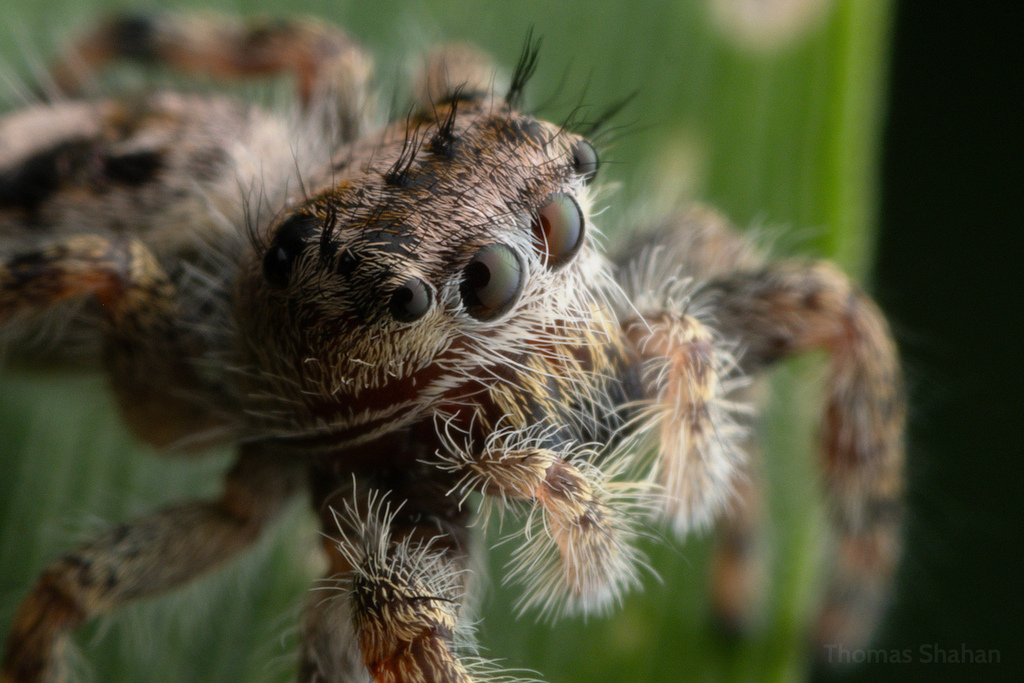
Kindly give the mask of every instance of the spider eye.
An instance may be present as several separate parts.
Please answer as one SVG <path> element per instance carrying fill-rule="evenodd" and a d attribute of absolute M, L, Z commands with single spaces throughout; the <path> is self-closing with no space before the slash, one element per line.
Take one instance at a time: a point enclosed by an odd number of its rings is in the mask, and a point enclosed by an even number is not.
<path fill-rule="evenodd" d="M 430 310 L 432 298 L 431 291 L 423 281 L 417 278 L 410 278 L 394 291 L 391 297 L 389 307 L 392 317 L 397 321 L 403 323 L 410 323 L 420 318 Z"/>
<path fill-rule="evenodd" d="M 319 221 L 315 217 L 302 214 L 296 214 L 289 218 L 279 227 L 273 240 L 263 259 L 263 272 L 266 279 L 272 286 L 280 289 L 285 287 L 289 284 L 295 260 L 306 247 L 306 241 L 313 233 L 319 225 Z"/>
<path fill-rule="evenodd" d="M 569 195 L 560 193 L 551 195 L 548 201 L 534 216 L 531 227 L 535 238 L 545 259 L 545 265 L 551 268 L 557 268 L 567 263 L 579 250 L 583 243 L 585 221 L 582 210 L 574 198 Z"/>
<path fill-rule="evenodd" d="M 336 272 L 342 276 L 346 276 L 352 273 L 359 264 L 359 258 L 349 249 L 344 249 L 339 256 L 336 267 Z"/>
<path fill-rule="evenodd" d="M 508 311 L 522 293 L 524 282 L 524 268 L 520 257 L 514 250 L 503 244 L 493 244 L 481 248 L 474 256 L 464 270 L 460 292 L 468 313 L 478 320 L 485 321 L 493 319 Z"/>
<path fill-rule="evenodd" d="M 596 150 L 592 144 L 585 140 L 581 140 L 572 148 L 572 161 L 574 170 L 576 174 L 582 176 L 585 184 L 589 184 L 595 176 L 599 167 L 599 158 Z"/>

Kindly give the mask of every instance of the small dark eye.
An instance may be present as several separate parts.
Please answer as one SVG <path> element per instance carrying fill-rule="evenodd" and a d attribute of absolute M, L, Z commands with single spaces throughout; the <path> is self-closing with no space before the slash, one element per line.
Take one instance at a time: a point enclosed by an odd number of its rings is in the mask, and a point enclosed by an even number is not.
<path fill-rule="evenodd" d="M 319 221 L 313 216 L 302 214 L 296 214 L 286 220 L 278 229 L 269 248 L 263 259 L 263 272 L 266 279 L 271 285 L 277 288 L 284 288 L 289 284 L 295 260 L 306 247 L 307 241 L 319 226 Z"/>
<path fill-rule="evenodd" d="M 431 306 L 431 291 L 423 281 L 417 278 L 410 278 L 394 291 L 389 304 L 390 312 L 395 320 L 402 323 L 412 322 L 420 318 L 428 312 Z"/>
<path fill-rule="evenodd" d="M 469 314 L 478 320 L 485 321 L 493 319 L 507 312 L 520 296 L 524 285 L 524 267 L 518 254 L 511 248 L 503 244 L 491 244 L 480 249 L 463 271 L 463 279 L 460 290 L 464 303 Z"/>
<path fill-rule="evenodd" d="M 583 243 L 585 221 L 582 210 L 574 198 L 566 194 L 553 194 L 548 201 L 535 215 L 531 226 L 536 240 L 545 259 L 545 264 L 550 268 L 557 268 L 567 263 L 579 250 Z"/>
<path fill-rule="evenodd" d="M 359 264 L 359 258 L 349 249 L 344 249 L 339 256 L 336 267 L 336 271 L 339 275 L 346 276 L 352 273 Z"/>
<path fill-rule="evenodd" d="M 596 150 L 591 143 L 585 140 L 581 140 L 572 148 L 572 160 L 574 171 L 584 178 L 584 182 L 588 184 L 594 179 L 599 167 L 599 158 Z"/>
<path fill-rule="evenodd" d="M 265 255 L 263 262 L 263 270 L 266 280 L 273 286 L 280 289 L 287 286 L 290 280 L 292 261 L 292 256 L 282 247 L 271 246 Z"/>

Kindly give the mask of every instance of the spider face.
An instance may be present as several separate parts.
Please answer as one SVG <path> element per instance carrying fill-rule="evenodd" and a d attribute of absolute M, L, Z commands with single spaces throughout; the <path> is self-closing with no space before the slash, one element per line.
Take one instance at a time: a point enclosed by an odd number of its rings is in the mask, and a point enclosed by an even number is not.
<path fill-rule="evenodd" d="M 302 402 L 308 408 L 301 441 L 308 444 L 311 427 L 319 444 L 327 433 L 334 447 L 360 442 L 416 422 L 469 381 L 483 377 L 497 361 L 488 349 L 503 348 L 550 320 L 554 313 L 582 307 L 580 280 L 592 251 L 587 248 L 587 184 L 597 170 L 596 152 L 585 139 L 491 101 L 454 101 L 437 107 L 430 118 L 414 115 L 339 153 L 329 176 L 311 196 L 279 218 L 266 239 L 255 243 L 240 291 L 239 323 L 245 330 L 265 393 Z"/>

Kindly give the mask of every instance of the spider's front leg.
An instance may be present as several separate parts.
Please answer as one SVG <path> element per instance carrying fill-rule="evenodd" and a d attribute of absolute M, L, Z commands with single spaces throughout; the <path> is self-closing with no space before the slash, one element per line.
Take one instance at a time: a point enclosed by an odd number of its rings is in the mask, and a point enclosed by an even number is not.
<path fill-rule="evenodd" d="M 695 283 L 761 267 L 764 257 L 754 243 L 737 233 L 722 214 L 699 204 L 665 218 L 655 229 L 643 230 L 616 258 L 619 280 L 642 316 L 629 319 L 628 329 L 647 366 L 645 394 L 659 432 L 668 432 L 658 445 L 660 455 L 653 470 L 664 479 L 673 470 L 679 484 L 708 492 L 685 505 L 687 489 L 676 486 L 662 510 L 681 534 L 696 522 L 716 522 L 716 544 L 710 569 L 712 607 L 717 624 L 728 634 L 740 634 L 759 623 L 768 580 L 763 469 L 754 431 L 740 428 L 743 416 L 764 403 L 764 383 L 749 379 L 736 365 L 743 347 L 721 335 L 708 302 L 695 296 Z M 717 477 L 688 478 L 687 465 L 693 473 L 704 469 L 720 473 Z M 679 410 L 681 396 L 685 398 L 690 410 Z M 682 444 L 685 448 L 665 448 L 672 443 Z M 698 316 L 685 316 L 687 309 Z"/>
<path fill-rule="evenodd" d="M 389 476 L 340 482 L 317 506 L 323 518 L 325 548 L 330 570 L 323 590 L 316 590 L 306 614 L 300 674 L 302 682 L 352 683 L 372 680 L 382 683 L 473 683 L 480 665 L 462 661 L 464 608 L 467 592 L 468 510 L 447 493 L 451 483 L 449 476 L 425 465 L 412 464 Z M 323 487 L 323 472 L 314 475 L 314 497 Z"/>
<path fill-rule="evenodd" d="M 657 438 L 657 455 L 651 476 L 665 489 L 661 512 L 680 535 L 693 528 L 703 528 L 712 524 L 729 500 L 742 474 L 743 455 L 736 443 L 743 433 L 735 419 L 735 404 L 726 397 L 733 388 L 734 361 L 728 347 L 697 317 L 679 312 L 679 306 L 668 304 L 662 309 L 640 309 L 640 316 L 626 319 L 622 324 L 625 337 L 641 360 L 646 407 L 638 422 L 640 433 L 652 432 Z"/>
<path fill-rule="evenodd" d="M 216 501 L 195 502 L 169 507 L 138 520 L 112 528 L 109 532 L 65 555 L 46 570 L 17 612 L 6 644 L 0 679 L 3 683 L 57 683 L 68 676 L 62 658 L 71 631 L 84 622 L 135 599 L 161 592 L 189 581 L 234 556 L 252 543 L 302 483 L 302 468 L 252 448 L 243 451 L 233 469 L 228 473 L 221 497 Z"/>
<path fill-rule="evenodd" d="M 851 648 L 863 643 L 878 621 L 898 559 L 902 504 L 904 396 L 897 351 L 884 318 L 873 302 L 832 265 L 788 262 L 766 265 L 763 256 L 719 215 L 701 208 L 671 219 L 621 262 L 625 283 L 640 310 L 658 310 L 645 304 L 668 299 L 689 300 L 715 330 L 715 337 L 731 347 L 740 376 L 753 378 L 777 360 L 810 350 L 825 350 L 830 356 L 820 460 L 838 549 L 833 555 L 831 580 L 814 638 L 821 644 L 841 642 Z M 716 562 L 716 604 L 726 621 L 739 625 L 751 619 L 748 597 L 755 596 L 755 567 L 763 558 L 758 551 L 760 482 L 755 464 L 748 480 L 720 489 L 737 495 Z M 671 352 L 672 344 L 660 344 L 650 362 L 667 368 L 687 366 L 670 361 L 687 355 Z M 683 386 L 694 385 L 697 397 L 705 395 L 700 382 L 684 381 Z M 701 455 L 694 464 L 705 467 L 717 461 Z M 725 394 L 728 399 L 745 398 L 746 389 Z M 685 275 L 704 285 L 684 288 Z M 673 289 L 680 286 L 688 296 L 671 297 Z M 671 384 L 665 382 L 661 394 L 668 397 Z M 633 326 L 643 336 L 648 326 Z M 753 394 L 752 407 L 762 403 Z M 669 417 L 662 425 L 679 422 Z M 697 378 L 691 371 L 681 377 Z M 655 319 L 645 311 L 644 320 Z"/>

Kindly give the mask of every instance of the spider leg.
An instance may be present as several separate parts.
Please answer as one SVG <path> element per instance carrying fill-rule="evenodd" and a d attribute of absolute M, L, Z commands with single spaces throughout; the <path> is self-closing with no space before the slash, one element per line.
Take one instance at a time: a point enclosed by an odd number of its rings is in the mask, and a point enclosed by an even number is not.
<path fill-rule="evenodd" d="M 851 647 L 867 639 L 884 606 L 888 588 L 900 554 L 899 532 L 902 514 L 904 396 L 897 352 L 886 322 L 876 306 L 833 266 L 826 263 L 782 263 L 753 271 L 737 273 L 708 283 L 707 292 L 713 300 L 713 314 L 724 334 L 739 339 L 743 350 L 740 362 L 745 371 L 755 373 L 778 359 L 812 349 L 825 349 L 830 355 L 820 456 L 830 508 L 830 519 L 839 540 L 823 610 L 817 624 L 816 640 L 822 644 L 842 642 Z"/>
<path fill-rule="evenodd" d="M 763 474 L 753 466 L 737 477 L 732 501 L 715 530 L 715 542 L 709 572 L 711 607 L 715 622 L 725 635 L 732 637 L 747 634 L 754 630 L 763 616 L 764 601 L 767 596 L 768 568 L 769 555 L 765 537 L 765 507 Z"/>
<path fill-rule="evenodd" d="M 524 501 L 530 506 L 522 545 L 514 552 L 513 566 L 507 578 L 524 584 L 526 592 L 519 602 L 522 609 L 537 608 L 549 616 L 578 612 L 601 612 L 620 600 L 625 591 L 639 586 L 638 567 L 644 564 L 644 557 L 633 545 L 636 535 L 633 508 L 643 503 L 639 496 L 640 488 L 615 483 L 592 463 L 598 454 L 587 452 L 571 454 L 536 446 L 528 435 L 522 444 L 517 444 L 515 435 L 505 434 L 502 445 L 493 444 L 481 453 L 455 453 L 445 465 L 464 474 L 459 489 L 481 490 L 494 502 Z"/>
<path fill-rule="evenodd" d="M 694 283 L 761 264 L 762 256 L 752 243 L 737 233 L 722 214 L 700 205 L 671 215 L 651 229 L 640 230 L 616 257 L 617 277 L 630 300 L 631 315 L 620 321 L 624 336 L 640 360 L 645 408 L 643 432 L 653 432 L 658 439 L 658 456 L 653 469 L 654 478 L 665 487 L 666 497 L 661 509 L 680 535 L 695 526 L 709 526 L 728 502 L 742 508 L 742 501 L 732 501 L 734 490 L 745 490 L 744 450 L 750 446 L 737 422 L 741 407 L 750 403 L 751 394 L 737 378 L 733 349 L 709 323 L 713 319 L 701 305 L 694 305 Z"/>
<path fill-rule="evenodd" d="M 195 369 L 189 365 L 189 340 L 175 325 L 178 312 L 173 286 L 151 252 L 138 238 L 82 236 L 63 239 L 31 251 L 19 252 L 0 261 L 0 325 L 19 315 L 41 314 L 65 299 L 93 297 L 100 303 L 104 317 L 105 357 L 124 416 L 139 437 L 156 446 L 170 445 L 183 435 L 198 433 L 221 426 L 216 414 L 194 396 L 193 387 L 199 385 Z"/>
<path fill-rule="evenodd" d="M 466 594 L 468 550 L 468 530 L 456 500 L 447 497 L 421 476 L 409 477 L 398 475 L 388 481 L 348 483 L 333 493 L 322 508 L 325 526 L 325 548 L 329 563 L 329 579 L 324 590 L 315 592 L 307 611 L 300 676 L 304 682 L 327 681 L 334 683 L 369 680 L 398 683 L 472 683 L 482 671 L 479 662 L 469 663 L 460 658 Z M 427 495 L 415 488 L 416 480 L 438 495 Z"/>
<path fill-rule="evenodd" d="M 426 56 L 415 77 L 413 88 L 416 102 L 421 114 L 430 118 L 437 115 L 437 108 L 447 103 L 462 101 L 482 101 L 493 95 L 495 68 L 489 56 L 470 44 L 464 43 L 447 43 L 437 47 Z"/>
<path fill-rule="evenodd" d="M 729 501 L 743 462 L 743 453 L 736 445 L 743 432 L 736 423 L 733 403 L 726 398 L 731 390 L 729 379 L 733 369 L 731 356 L 711 329 L 694 316 L 676 312 L 673 304 L 654 311 L 641 309 L 642 316 L 628 319 L 622 323 L 625 336 L 643 363 L 644 392 L 648 398 L 640 433 L 651 432 L 657 434 L 658 452 L 652 475 L 665 493 L 661 512 L 681 536 L 693 527 L 709 527 Z"/>
<path fill-rule="evenodd" d="M 642 230 L 616 258 L 621 280 L 635 302 L 648 302 L 683 311 L 692 292 L 687 291 L 686 283 L 708 280 L 738 271 L 760 267 L 765 259 L 753 242 L 734 230 L 726 218 L 711 208 L 691 205 L 687 210 L 670 215 L 652 229 Z M 756 445 L 748 433 L 735 443 L 741 465 L 734 467 L 725 488 L 731 492 L 725 511 L 715 528 L 716 538 L 709 572 L 711 607 L 717 624 L 729 636 L 744 634 L 758 623 L 767 592 L 768 556 L 765 534 L 764 483 Z M 761 402 L 760 382 L 739 387 L 725 394 L 725 399 L 735 405 L 758 406 Z M 672 306 L 673 287 L 682 290 Z M 669 419 L 668 425 L 679 423 Z"/>
<path fill-rule="evenodd" d="M 169 306 L 171 284 L 149 251 L 139 240 L 132 238 L 117 240 L 96 236 L 80 236 L 56 242 L 36 250 L 13 254 L 0 263 L 0 324 L 19 314 L 41 311 L 71 297 L 95 296 L 103 304 L 110 326 L 115 327 L 146 324 L 143 318 L 148 315 L 159 316 L 161 308 Z"/>
<path fill-rule="evenodd" d="M 302 483 L 301 468 L 256 451 L 243 451 L 234 467 L 227 475 L 222 496 L 214 501 L 191 502 L 167 508 L 115 528 L 64 556 L 46 569 L 16 615 L 6 644 L 0 679 L 3 683 L 36 683 L 60 681 L 67 677 L 60 659 L 72 629 L 91 618 L 110 611 L 134 599 L 158 593 L 190 581 L 248 548 Z"/>
<path fill-rule="evenodd" d="M 686 294 L 723 339 L 737 343 L 736 356 L 742 374 L 753 375 L 780 358 L 816 348 L 829 351 L 831 358 L 821 459 L 839 545 L 824 609 L 818 621 L 816 638 L 820 643 L 864 641 L 878 619 L 899 554 L 903 458 L 902 435 L 904 408 L 901 377 L 896 350 L 885 322 L 878 309 L 837 270 L 826 264 L 786 264 L 766 266 L 764 256 L 718 213 L 699 207 L 669 218 L 618 259 L 625 285 L 635 299 L 650 301 L 652 294 L 666 295 L 658 284 L 684 278 L 710 283 Z M 712 573 L 712 599 L 723 624 L 742 625 L 752 622 L 764 556 L 761 550 L 763 482 L 756 467 L 732 485 L 736 493 L 722 527 Z M 727 398 L 757 406 L 763 402 L 746 388 L 732 391 Z M 747 451 L 755 447 L 748 442 L 738 444 Z"/>
<path fill-rule="evenodd" d="M 304 108 L 332 116 L 338 140 L 345 143 L 358 137 L 369 112 L 369 81 L 372 71 L 372 61 L 355 40 L 338 27 L 311 17 L 284 19 L 259 18 L 243 21 L 221 15 L 201 13 L 169 13 L 152 15 L 134 14 L 115 15 L 78 38 L 52 67 L 54 79 L 64 94 L 78 95 L 98 69 L 116 60 L 129 59 L 144 63 L 165 65 L 187 74 L 203 74 L 224 79 L 272 75 L 290 72 L 296 75 L 298 94 Z"/>

